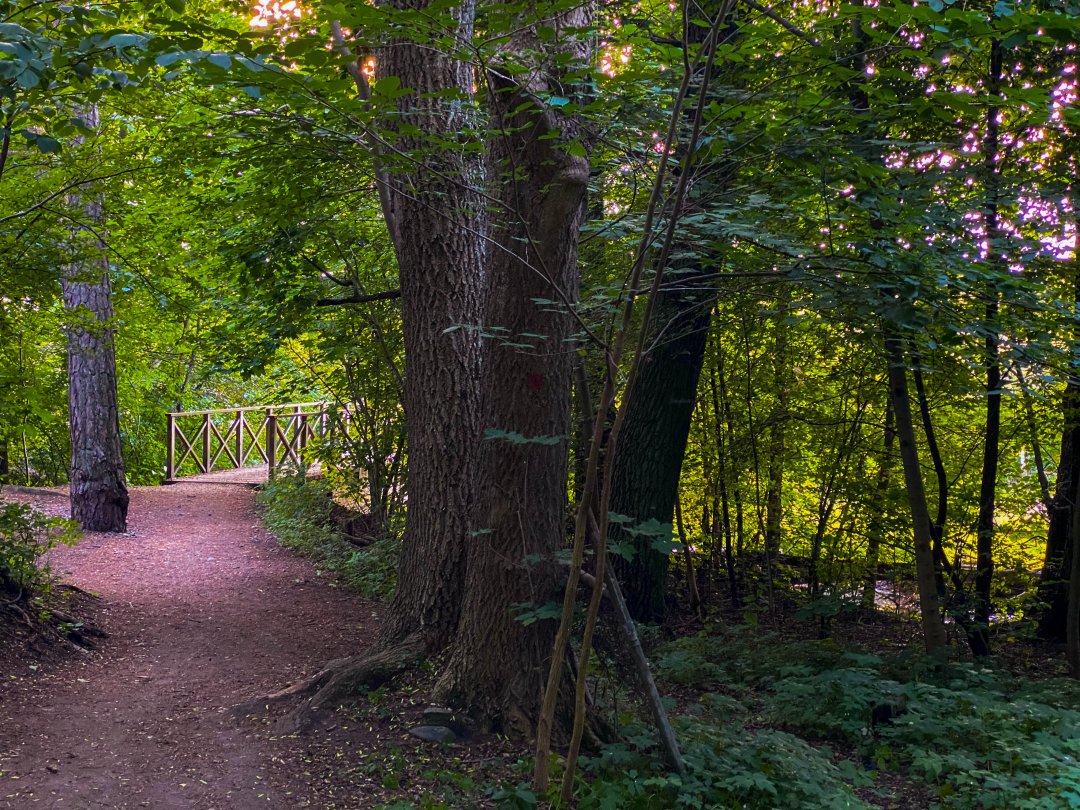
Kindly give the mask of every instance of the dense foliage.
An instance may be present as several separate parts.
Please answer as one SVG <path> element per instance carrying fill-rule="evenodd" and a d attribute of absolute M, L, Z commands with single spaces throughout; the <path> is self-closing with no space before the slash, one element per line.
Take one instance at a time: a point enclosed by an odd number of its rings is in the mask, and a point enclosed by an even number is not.
<path fill-rule="evenodd" d="M 470 550 L 500 541 L 522 557 L 490 568 L 550 586 L 565 563 L 564 508 L 579 507 L 578 550 L 586 569 L 599 573 L 609 551 L 637 620 L 728 615 L 776 626 L 809 617 L 823 639 L 843 616 L 878 610 L 922 618 L 930 653 L 949 643 L 982 659 L 1005 644 L 1068 639 L 1080 675 L 1079 563 L 1080 387 L 1077 143 L 1080 10 L 1074 2 L 676 3 L 479 3 L 466 27 L 456 3 L 146 1 L 114 5 L 0 1 L 0 482 L 62 484 L 70 466 L 64 334 L 87 315 L 63 307 L 60 278 L 100 243 L 112 281 L 121 427 L 128 480 L 152 485 L 164 478 L 166 412 L 319 399 L 348 412 L 347 426 L 315 449 L 325 482 L 280 478 L 262 496 L 274 533 L 371 596 L 388 596 L 412 486 L 451 490 L 521 454 L 549 452 L 519 480 L 476 480 L 472 498 L 488 510 L 468 517 Z M 647 732 L 630 725 L 627 744 L 590 759 L 577 787 L 581 806 L 860 806 L 864 760 L 882 771 L 906 770 L 932 787 L 945 806 L 1036 807 L 1047 798 L 1077 807 L 1075 701 L 980 665 L 940 668 L 812 644 L 770 660 L 766 647 L 691 638 L 662 652 L 661 670 L 708 692 L 679 722 L 688 773 L 677 777 L 658 767 Z M 430 380 L 408 385 L 421 345 L 402 250 L 469 216 L 457 235 L 488 262 L 468 292 L 510 321 L 438 322 L 439 346 L 474 346 L 476 399 L 435 401 L 454 364 L 433 362 Z M 564 287 L 527 226 L 570 171 L 537 188 L 515 160 L 532 158 L 515 141 L 552 150 L 532 171 L 567 165 L 588 183 L 587 222 L 574 232 Z M 418 403 L 453 422 L 529 410 L 554 379 L 567 406 L 534 430 L 503 422 L 480 425 L 475 457 L 442 459 L 453 473 L 434 483 L 410 463 L 409 440 L 437 459 L 448 438 L 415 423 Z M 28 583 L 50 528 L 23 511 L 0 513 L 0 574 L 7 589 Z M 418 95 L 383 67 L 402 43 L 423 44 L 464 69 L 468 79 Z M 361 506 L 371 517 L 362 546 L 343 540 L 331 517 L 335 496 Z M 523 518 L 500 506 L 510 490 L 540 493 L 543 479 L 561 507 Z M 427 212 L 429 228 L 400 233 L 388 189 Z M 547 593 L 513 608 L 532 622 L 557 615 Z M 525 539 L 541 524 L 561 527 L 539 553 Z M 904 711 L 885 725 L 869 725 L 868 711 L 894 703 Z M 100 222 L 87 222 L 82 201 L 92 195 L 104 208 Z M 795 734 L 844 746 L 839 759 Z M 421 289 L 436 303 L 465 289 Z M 523 787 L 502 799 L 527 803 L 537 796 Z M 440 130 L 433 122 L 448 110 L 458 127 Z"/>

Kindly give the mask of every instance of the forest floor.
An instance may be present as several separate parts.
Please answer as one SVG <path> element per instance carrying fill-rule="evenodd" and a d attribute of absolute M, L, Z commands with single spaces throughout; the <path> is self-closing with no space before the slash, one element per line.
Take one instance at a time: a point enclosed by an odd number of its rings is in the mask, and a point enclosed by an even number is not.
<path fill-rule="evenodd" d="M 51 551 L 49 563 L 59 579 L 99 598 L 71 591 L 77 606 L 109 634 L 86 654 L 41 641 L 24 650 L 0 639 L 0 704 L 0 808 L 124 808 L 240 810 L 251 808 L 367 808 L 379 805 L 406 780 L 403 773 L 387 780 L 388 755 L 421 745 L 384 709 L 382 716 L 337 714 L 315 733 L 299 737 L 274 737 L 267 719 L 234 716 L 232 708 L 318 670 L 327 660 L 360 651 L 370 640 L 378 623 L 378 606 L 328 582 L 309 562 L 282 548 L 261 526 L 250 487 L 182 482 L 169 487 L 132 488 L 128 534 L 87 533 L 76 547 Z M 58 491 L 11 495 L 53 515 L 67 515 L 67 497 Z"/>

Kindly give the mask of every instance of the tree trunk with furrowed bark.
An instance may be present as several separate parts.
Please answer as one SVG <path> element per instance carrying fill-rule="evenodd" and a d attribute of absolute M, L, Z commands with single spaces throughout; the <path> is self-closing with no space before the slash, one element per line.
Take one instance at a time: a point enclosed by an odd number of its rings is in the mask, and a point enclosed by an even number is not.
<path fill-rule="evenodd" d="M 62 294 L 67 316 L 67 358 L 69 389 L 69 424 L 72 449 L 70 483 L 71 516 L 86 531 L 125 532 L 128 501 L 120 433 L 112 301 L 109 266 L 100 237 L 93 232 L 103 219 L 101 197 L 91 192 L 83 200 L 70 194 L 67 202 L 85 224 L 73 227 L 68 247 L 71 255 L 70 263 L 63 268 Z M 98 127 L 98 114 L 95 107 L 82 112 L 83 119 L 90 128 Z"/>

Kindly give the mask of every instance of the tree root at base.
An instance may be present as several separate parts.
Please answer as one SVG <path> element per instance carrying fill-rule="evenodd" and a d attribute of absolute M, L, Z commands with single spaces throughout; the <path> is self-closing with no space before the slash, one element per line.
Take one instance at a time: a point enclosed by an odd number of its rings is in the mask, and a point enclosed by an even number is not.
<path fill-rule="evenodd" d="M 355 700 L 357 696 L 384 685 L 416 664 L 427 653 L 427 645 L 421 636 L 415 634 L 392 646 L 363 655 L 333 660 L 317 673 L 271 694 L 247 701 L 234 708 L 233 713 L 242 716 L 266 712 L 271 706 L 295 699 L 300 699 L 288 712 L 275 720 L 272 727 L 275 734 L 282 735 L 296 734 L 310 729 L 324 712 L 340 704 Z"/>

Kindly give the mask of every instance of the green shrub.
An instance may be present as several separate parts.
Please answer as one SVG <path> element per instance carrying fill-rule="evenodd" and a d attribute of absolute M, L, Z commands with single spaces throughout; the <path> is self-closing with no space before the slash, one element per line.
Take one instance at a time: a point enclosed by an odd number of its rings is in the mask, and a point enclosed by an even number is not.
<path fill-rule="evenodd" d="M 395 583 L 399 544 L 396 538 L 388 536 L 374 539 L 368 546 L 358 547 L 345 540 L 336 529 L 332 517 L 333 503 L 329 485 L 321 479 L 308 479 L 302 474 L 277 476 L 260 491 L 259 500 L 264 509 L 263 515 L 265 524 L 284 546 L 298 551 L 310 559 L 319 567 L 335 574 L 349 587 L 370 598 L 385 599 L 392 594 Z"/>
<path fill-rule="evenodd" d="M 49 550 L 62 544 L 73 545 L 78 536 L 74 523 L 63 519 L 44 516 L 27 505 L 16 503 L 0 503 L 0 591 L 5 591 L 10 596 L 22 597 L 46 589 L 48 584 L 48 568 L 41 564 L 41 559 Z"/>

